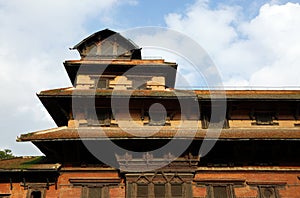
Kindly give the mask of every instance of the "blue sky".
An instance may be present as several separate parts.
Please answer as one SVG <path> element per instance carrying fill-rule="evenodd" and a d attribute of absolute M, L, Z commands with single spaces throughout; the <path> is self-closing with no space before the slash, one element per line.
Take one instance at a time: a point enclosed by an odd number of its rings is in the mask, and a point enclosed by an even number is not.
<path fill-rule="evenodd" d="M 176 12 L 177 13 L 185 13 L 187 9 L 192 6 L 197 1 L 193 0 L 176 1 L 170 0 L 165 0 L 161 1 L 159 0 L 147 1 L 131 1 L 131 3 L 121 3 L 110 12 L 112 19 L 109 23 L 99 20 L 98 16 L 91 17 L 87 24 L 86 23 L 86 28 L 95 31 L 99 30 L 99 25 L 105 27 L 109 25 L 110 28 L 119 29 L 125 29 L 133 27 L 146 26 L 166 26 L 164 18 L 167 14 Z M 285 0 L 272 1 L 262 0 L 255 0 L 251 1 L 245 0 L 230 0 L 228 1 L 217 0 L 213 1 L 201 1 L 203 2 L 207 2 L 209 8 L 213 10 L 221 6 L 231 6 L 240 7 L 245 18 L 250 19 L 256 16 L 259 12 L 260 7 L 266 3 L 277 4 L 284 4 L 290 2 L 296 3 L 300 1 L 295 0 L 291 1 Z"/>
<path fill-rule="evenodd" d="M 182 33 L 191 38 L 201 46 L 209 55 L 221 74 L 225 86 L 244 87 L 252 87 L 261 86 L 269 88 L 275 87 L 283 88 L 287 87 L 298 88 L 300 84 L 299 74 L 300 70 L 300 1 L 275 0 L 265 1 L 256 0 L 252 1 L 242 0 L 216 1 L 209 0 L 179 1 L 165 0 L 161 1 L 117 0 L 62 0 L 58 1 L 42 0 L 29 0 L 25 1 L 13 0 L 0 0 L 0 86 L 2 93 L 0 100 L 0 130 L 0 149 L 8 148 L 18 155 L 33 155 L 42 154 L 30 143 L 16 143 L 14 139 L 21 134 L 56 127 L 54 123 L 36 96 L 41 90 L 71 86 L 70 82 L 62 64 L 63 60 L 79 58 L 77 53 L 68 49 L 76 44 L 94 32 L 107 28 L 118 31 L 124 31 L 135 27 L 154 26 L 166 27 Z M 184 73 L 185 77 L 198 82 L 197 76 L 188 71 Z M 159 34 L 155 40 L 162 39 Z"/>

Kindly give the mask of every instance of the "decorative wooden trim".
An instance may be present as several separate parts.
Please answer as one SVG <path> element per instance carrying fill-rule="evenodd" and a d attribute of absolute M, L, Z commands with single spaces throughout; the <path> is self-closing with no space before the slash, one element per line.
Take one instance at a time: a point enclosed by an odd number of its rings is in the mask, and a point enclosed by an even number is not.
<path fill-rule="evenodd" d="M 35 182 L 37 183 L 31 182 L 26 182 L 25 180 L 19 184 L 23 187 L 25 188 L 23 189 L 46 189 L 48 190 L 50 186 L 55 185 L 55 183 L 53 182 L 48 182 L 50 181 L 44 182 Z"/>
<path fill-rule="evenodd" d="M 82 177 L 78 178 L 69 178 L 69 182 L 74 185 L 81 185 L 96 184 L 106 184 L 104 185 L 111 184 L 118 184 L 122 181 L 121 180 L 120 178 L 115 178 L 103 177 L 91 178 L 87 177 L 85 178 Z"/>
<path fill-rule="evenodd" d="M 199 174 L 203 172 L 203 171 L 208 172 L 219 172 L 228 171 L 232 172 L 237 171 L 244 171 L 251 172 L 249 171 L 256 172 L 260 171 L 263 172 L 300 172 L 300 168 L 298 167 L 287 167 L 269 166 L 236 166 L 234 167 L 198 167 L 196 171 L 196 174 Z"/>
<path fill-rule="evenodd" d="M 160 182 L 169 183 L 181 183 L 192 182 L 193 180 L 194 174 L 190 173 L 186 173 L 176 172 L 171 173 L 167 172 L 159 171 L 158 172 L 148 173 L 138 174 L 132 173 L 128 173 L 125 175 L 126 179 L 127 182 L 136 183 L 142 178 L 145 178 L 148 182 L 149 183 L 162 183 Z"/>
<path fill-rule="evenodd" d="M 246 182 L 247 185 L 258 186 L 283 186 L 287 184 L 287 182 L 285 181 L 250 181 Z"/>
<path fill-rule="evenodd" d="M 145 153 L 142 157 L 136 158 L 135 158 L 130 154 L 126 153 L 123 155 L 116 155 L 116 158 L 119 164 L 121 169 L 125 169 L 128 171 L 136 172 L 134 171 L 142 169 L 146 167 L 154 170 L 159 169 L 162 167 L 165 167 L 162 169 L 172 169 L 170 170 L 176 169 L 176 170 L 180 169 L 188 171 L 194 171 L 197 167 L 199 161 L 199 157 L 188 156 L 186 157 L 180 157 L 174 160 L 175 156 L 169 153 L 161 156 L 153 156 L 153 154 L 149 153 Z"/>
<path fill-rule="evenodd" d="M 244 184 L 246 180 L 247 179 L 232 178 L 216 179 L 206 178 L 208 179 L 203 178 L 205 179 L 194 179 L 194 182 L 199 183 L 203 183 L 207 184 L 210 183 L 214 184 L 215 183 L 219 183 L 234 184 L 234 185 L 237 184 Z"/>

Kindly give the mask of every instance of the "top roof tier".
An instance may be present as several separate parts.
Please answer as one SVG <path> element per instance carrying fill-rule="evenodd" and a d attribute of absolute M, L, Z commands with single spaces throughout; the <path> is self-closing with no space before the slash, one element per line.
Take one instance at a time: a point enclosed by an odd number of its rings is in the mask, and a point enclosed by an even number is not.
<path fill-rule="evenodd" d="M 141 59 L 141 49 L 136 44 L 120 35 L 120 34 L 108 29 L 104 29 L 93 34 L 83 40 L 76 45 L 70 49 L 75 49 L 79 52 L 82 59 L 114 59 L 118 58 L 125 59 Z"/>
<path fill-rule="evenodd" d="M 76 49 L 80 53 L 81 59 L 79 60 L 68 60 L 64 62 L 65 68 L 74 87 L 82 89 L 83 88 L 95 88 L 108 89 L 113 88 L 117 89 L 121 88 L 126 89 L 140 88 L 151 89 L 157 89 L 174 88 L 177 70 L 177 64 L 173 62 L 166 62 L 162 59 L 142 59 L 141 50 L 137 45 L 130 40 L 115 32 L 107 29 L 97 32 L 86 38 L 72 48 L 70 49 Z"/>

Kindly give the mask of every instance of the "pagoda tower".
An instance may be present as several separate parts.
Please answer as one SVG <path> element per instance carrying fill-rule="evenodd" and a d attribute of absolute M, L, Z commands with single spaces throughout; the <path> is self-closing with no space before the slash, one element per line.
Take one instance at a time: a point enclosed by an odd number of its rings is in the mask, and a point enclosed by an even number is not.
<path fill-rule="evenodd" d="M 65 60 L 64 66 L 72 83 L 72 87 L 40 91 L 38 97 L 57 125 L 57 128 L 22 134 L 16 140 L 20 142 L 31 142 L 45 155 L 38 157 L 19 157 L 0 161 L 0 197 L 44 198 L 48 197 L 113 198 L 221 198 L 257 197 L 262 198 L 300 197 L 300 91 L 296 90 L 225 90 L 226 100 L 222 97 L 211 97 L 211 90 L 179 90 L 174 88 L 178 64 L 160 59 L 143 59 L 141 53 L 142 49 L 130 40 L 111 30 L 105 29 L 89 36 L 73 47 L 80 55 L 80 60 Z M 213 117 L 212 105 L 225 104 L 224 111 Z M 212 149 L 207 154 L 202 152 L 203 144 Z M 212 92 L 221 93 L 220 89 Z"/>
<path fill-rule="evenodd" d="M 190 147 L 192 134 L 185 135 L 181 130 L 181 135 L 176 140 L 172 140 L 184 119 L 186 127 L 192 128 L 191 123 L 198 127 L 198 116 L 192 105 L 199 105 L 195 100 L 194 93 L 190 91 L 175 93 L 174 88 L 177 64 L 159 59 L 150 59 L 142 60 L 141 55 L 141 48 L 118 33 L 105 29 L 90 36 L 73 47 L 80 53 L 81 60 L 69 60 L 64 62 L 65 68 L 74 87 L 43 91 L 37 95 L 56 123 L 58 128 L 22 135 L 18 141 L 31 141 L 46 155 L 48 162 L 59 162 L 64 167 L 74 168 L 79 167 L 84 171 L 90 168 L 97 168 L 97 174 L 105 176 L 97 178 L 97 185 L 93 182 L 91 186 L 87 185 L 92 179 L 69 181 L 85 188 L 86 197 L 91 197 L 98 189 L 104 198 L 109 196 L 109 189 L 123 181 L 126 188 L 126 197 L 162 197 L 166 195 L 170 197 L 182 196 L 187 197 L 192 197 L 192 182 L 199 159 L 198 154 L 199 146 Z M 187 107 L 183 114 L 180 106 L 183 102 Z M 169 144 L 165 149 L 159 149 Z M 104 186 L 96 189 L 94 186 Z M 178 150 L 175 154 L 172 150 Z"/>

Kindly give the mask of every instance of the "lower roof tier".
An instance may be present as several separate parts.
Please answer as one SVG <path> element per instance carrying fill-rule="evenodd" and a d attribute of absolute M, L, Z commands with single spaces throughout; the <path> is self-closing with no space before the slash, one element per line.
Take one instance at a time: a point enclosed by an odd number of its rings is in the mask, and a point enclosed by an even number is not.
<path fill-rule="evenodd" d="M 48 137 L 47 139 L 37 138 L 37 134 L 31 136 L 36 138 L 31 142 L 40 149 L 40 151 L 46 155 L 50 162 L 68 163 L 79 164 L 83 162 L 89 164 L 106 164 L 114 167 L 125 166 L 130 163 L 133 167 L 146 165 L 153 166 L 164 166 L 171 161 L 176 160 L 171 165 L 180 169 L 187 165 L 186 163 L 192 164 L 194 168 L 198 166 L 242 166 L 249 165 L 253 166 L 258 165 L 266 166 L 269 165 L 288 166 L 300 165 L 300 158 L 297 157 L 300 153 L 299 147 L 300 143 L 299 132 L 295 133 L 292 132 L 274 133 L 273 138 L 271 133 L 261 131 L 262 135 L 257 139 L 257 132 L 255 137 L 248 138 L 243 136 L 242 132 L 236 132 L 241 137 L 237 138 L 232 132 L 228 134 L 226 132 L 222 133 L 235 138 L 224 137 L 221 133 L 219 140 L 207 138 L 205 141 L 202 134 L 201 138 L 191 139 L 176 139 L 152 137 L 147 139 L 143 138 L 139 139 L 127 137 L 120 138 L 119 136 L 114 138 L 97 138 L 91 131 L 85 138 L 79 139 L 78 133 L 73 131 L 65 132 L 52 132 L 51 136 L 60 134 L 60 137 Z M 50 135 L 45 133 L 38 135 L 43 136 Z M 245 133 L 249 135 L 250 131 Z"/>
<path fill-rule="evenodd" d="M 261 100 L 259 99 L 268 100 L 274 100 L 278 99 L 281 100 L 300 100 L 300 90 L 225 90 L 221 89 L 199 90 L 182 90 L 178 89 L 154 90 L 114 90 L 110 89 L 106 90 L 104 89 L 76 89 L 72 87 L 66 87 L 68 88 L 63 88 L 41 91 L 38 95 L 43 97 L 60 96 L 77 96 L 81 95 L 86 96 L 90 95 L 99 96 L 110 96 L 114 94 L 117 95 L 122 95 L 136 97 L 169 97 L 192 96 L 196 96 L 200 99 L 208 99 L 225 98 L 230 100 L 241 99 L 250 99 Z"/>
<path fill-rule="evenodd" d="M 17 138 L 17 141 L 23 142 L 26 141 L 60 141 L 69 140 L 92 139 L 107 140 L 108 138 L 113 140 L 132 139 L 191 139 L 200 140 L 207 139 L 230 140 L 300 140 L 300 132 L 299 128 L 266 127 L 258 128 L 232 128 L 219 130 L 217 129 L 214 130 L 186 128 L 179 128 L 166 126 L 162 127 L 132 128 L 106 127 L 90 127 L 70 128 L 65 126 L 52 129 L 45 130 L 24 134 Z"/>
<path fill-rule="evenodd" d="M 134 111 L 139 111 L 141 118 L 145 116 L 141 112 L 147 113 L 152 105 L 156 103 L 160 104 L 166 109 L 168 118 L 181 116 L 180 113 L 194 116 L 198 118 L 202 115 L 209 117 L 212 107 L 219 108 L 225 115 L 225 110 L 228 119 L 239 120 L 252 120 L 256 119 L 257 113 L 271 116 L 278 120 L 299 120 L 300 110 L 300 90 L 229 90 L 225 91 L 219 90 L 159 90 L 120 90 L 116 91 L 112 90 L 65 88 L 45 91 L 42 91 L 38 96 L 41 101 L 58 126 L 67 126 L 69 120 L 77 116 L 76 113 L 84 113 L 84 119 L 88 119 L 91 110 L 95 109 L 117 109 L 120 113 L 128 108 Z M 127 100 L 129 104 L 129 108 L 127 103 L 125 104 Z M 190 108 L 191 104 L 194 107 Z"/>

